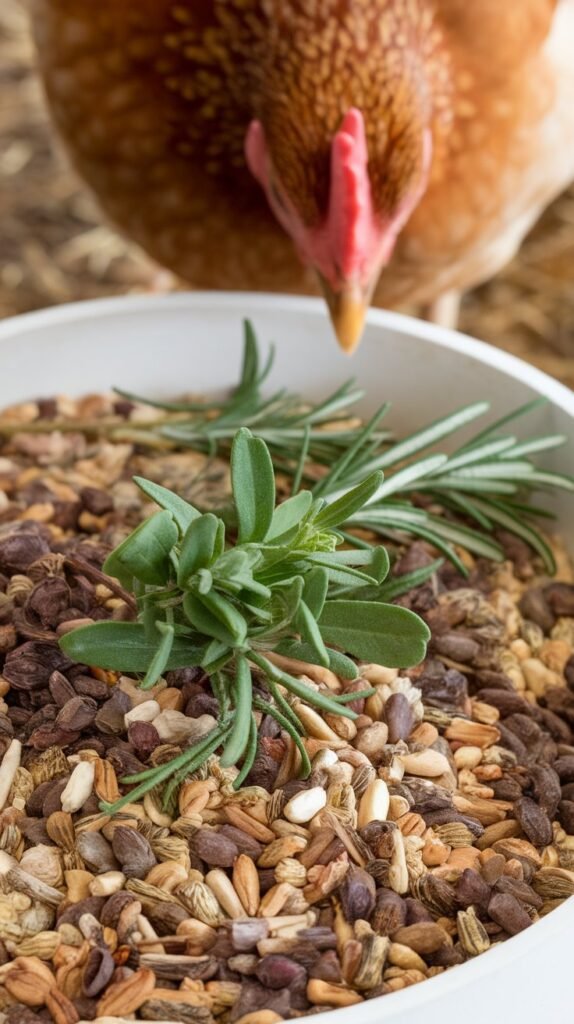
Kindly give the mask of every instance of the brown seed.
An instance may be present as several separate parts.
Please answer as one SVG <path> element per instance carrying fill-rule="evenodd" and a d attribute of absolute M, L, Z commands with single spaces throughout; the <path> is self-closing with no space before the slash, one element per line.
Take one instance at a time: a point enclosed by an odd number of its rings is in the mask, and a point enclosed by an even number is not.
<path fill-rule="evenodd" d="M 533 800 L 528 797 L 524 797 L 514 803 L 513 809 L 515 815 L 528 839 L 537 847 L 543 847 L 551 844 L 553 837 L 552 825 L 547 813 Z"/>
<path fill-rule="evenodd" d="M 393 941 L 409 947 L 422 956 L 436 952 L 443 946 L 451 943 L 450 938 L 445 930 L 437 924 L 429 921 L 401 927 L 391 936 Z"/>
<path fill-rule="evenodd" d="M 491 725 L 468 721 L 462 718 L 454 717 L 445 731 L 445 736 L 448 740 L 460 742 L 466 745 L 487 748 L 497 743 L 500 739 L 500 732 L 498 728 Z"/>
<path fill-rule="evenodd" d="M 513 935 L 517 934 L 532 924 L 531 919 L 522 905 L 513 895 L 498 893 L 491 898 L 488 907 L 488 912 L 491 918 L 505 930 L 508 934 Z"/>
<path fill-rule="evenodd" d="M 403 898 L 396 893 L 389 889 L 378 889 L 376 896 L 375 907 L 371 919 L 371 923 L 375 931 L 382 935 L 387 936 L 392 934 L 406 923 L 407 907 Z"/>
<path fill-rule="evenodd" d="M 120 798 L 120 793 L 116 773 L 111 763 L 98 757 L 94 762 L 94 788 L 97 795 L 100 800 L 111 804 Z"/>
<path fill-rule="evenodd" d="M 345 919 L 350 922 L 354 922 L 360 919 L 369 920 L 375 906 L 376 886 L 373 877 L 364 870 L 351 864 L 338 891 Z"/>
<path fill-rule="evenodd" d="M 272 842 L 276 837 L 272 831 L 239 807 L 232 804 L 227 804 L 224 809 L 224 813 L 229 822 L 237 828 L 243 830 L 249 836 L 264 844 Z"/>
<path fill-rule="evenodd" d="M 47 993 L 45 1003 L 54 1023 L 55 1024 L 76 1024 L 80 1020 L 80 1016 L 72 1001 L 59 989 L 54 987 Z"/>
<path fill-rule="evenodd" d="M 318 979 L 313 978 L 309 980 L 307 987 L 307 997 L 312 1004 L 339 1007 L 350 1006 L 359 1003 L 363 1001 L 363 997 L 350 989 Z"/>
<path fill-rule="evenodd" d="M 155 975 L 150 969 L 144 968 L 136 971 L 128 978 L 111 985 L 97 1004 L 97 1014 L 101 1017 L 121 1016 L 133 1013 L 138 1010 L 149 997 L 155 986 Z"/>
<path fill-rule="evenodd" d="M 404 694 L 400 693 L 392 693 L 385 703 L 384 708 L 385 721 L 388 727 L 388 742 L 393 744 L 406 739 L 410 735 L 413 724 L 413 716 L 410 704 L 407 698 Z"/>
<path fill-rule="evenodd" d="M 230 839 L 215 829 L 202 828 L 195 833 L 191 844 L 194 851 L 207 865 L 215 867 L 228 868 L 232 866 L 239 852 L 235 843 Z"/>
<path fill-rule="evenodd" d="M 241 854 L 237 858 L 233 867 L 233 885 L 248 916 L 253 917 L 257 914 L 260 901 L 260 885 L 258 872 L 251 858 L 245 854 Z"/>
<path fill-rule="evenodd" d="M 45 963 L 36 956 L 22 956 L 16 958 L 12 963 L 8 972 L 4 978 L 4 985 L 10 995 L 25 1006 L 38 1007 L 45 1005 L 46 997 L 51 988 L 55 987 L 56 980 L 52 972 Z"/>

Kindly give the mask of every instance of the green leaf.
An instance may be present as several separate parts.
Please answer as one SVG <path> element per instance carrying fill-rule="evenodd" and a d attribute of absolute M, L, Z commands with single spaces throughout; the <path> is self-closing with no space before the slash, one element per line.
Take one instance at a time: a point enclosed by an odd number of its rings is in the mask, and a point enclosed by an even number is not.
<path fill-rule="evenodd" d="M 298 527 L 307 514 L 313 501 L 311 492 L 304 490 L 289 498 L 277 507 L 274 511 L 269 529 L 265 537 L 266 543 L 279 539 L 283 540 L 285 534 Z"/>
<path fill-rule="evenodd" d="M 247 630 L 247 625 L 241 613 L 225 598 L 212 589 L 208 594 L 196 594 L 189 592 L 184 596 L 183 605 L 186 615 L 196 630 L 233 647 L 241 646 L 245 641 Z"/>
<path fill-rule="evenodd" d="M 178 531 L 171 512 L 165 510 L 156 513 L 142 523 L 108 556 L 103 566 L 103 571 L 116 578 L 126 587 L 131 588 L 134 577 L 147 585 L 162 585 L 169 579 L 171 572 L 170 553 L 179 536 Z"/>
<path fill-rule="evenodd" d="M 433 455 L 407 466 L 387 477 L 379 487 L 376 498 L 377 503 L 391 495 L 407 488 L 415 489 L 420 480 L 447 462 L 447 455 Z M 362 513 L 356 513 L 351 519 L 356 520 Z"/>
<path fill-rule="evenodd" d="M 542 558 L 547 572 L 552 576 L 556 571 L 556 564 L 552 550 L 538 531 L 529 526 L 513 511 L 502 503 L 493 499 L 474 499 L 478 508 L 492 520 L 504 528 L 525 540 Z"/>
<path fill-rule="evenodd" d="M 327 595 L 329 582 L 328 573 L 325 568 L 318 566 L 305 574 L 304 581 L 303 599 L 311 612 L 317 619 L 320 615 Z"/>
<path fill-rule="evenodd" d="M 170 490 L 154 482 L 134 475 L 133 480 L 144 493 L 163 509 L 171 513 L 182 535 L 184 534 L 192 521 L 200 515 L 199 511 L 192 505 Z"/>
<path fill-rule="evenodd" d="M 160 636 L 149 638 L 143 624 L 108 621 L 103 621 L 76 629 L 62 637 L 59 642 L 61 648 L 68 657 L 75 661 L 91 666 L 131 673 L 145 673 L 156 655 Z M 164 670 L 200 665 L 205 652 L 205 645 L 194 644 L 192 640 L 182 636 L 174 636 L 168 660 Z"/>
<path fill-rule="evenodd" d="M 180 551 L 177 577 L 178 585 L 182 588 L 192 575 L 201 569 L 208 568 L 218 555 L 217 546 L 218 536 L 223 526 L 220 519 L 211 513 L 206 513 L 195 519 L 189 526 L 184 535 Z"/>
<path fill-rule="evenodd" d="M 273 625 L 274 629 L 286 627 L 294 621 L 298 611 L 303 591 L 303 578 L 299 576 L 293 576 L 287 580 L 273 584 L 270 608 L 273 618 Z"/>
<path fill-rule="evenodd" d="M 359 677 L 359 671 L 355 662 L 341 652 L 328 647 L 327 649 L 329 656 L 329 667 L 336 675 L 345 680 L 352 681 Z"/>
<path fill-rule="evenodd" d="M 241 428 L 235 436 L 231 454 L 231 472 L 233 493 L 239 525 L 238 540 L 239 544 L 257 541 L 263 541 L 271 524 L 275 502 L 275 486 L 273 466 L 267 445 L 259 438 L 255 438 L 247 428 Z"/>
<path fill-rule="evenodd" d="M 429 580 L 441 567 L 444 563 L 444 559 L 439 558 L 433 561 L 428 565 L 416 570 L 390 579 L 379 588 L 379 593 L 376 598 L 370 597 L 369 600 L 379 600 L 389 602 L 417 587 L 421 586 Z"/>
<path fill-rule="evenodd" d="M 296 625 L 301 635 L 302 639 L 308 643 L 312 649 L 313 653 L 312 662 L 327 668 L 329 667 L 329 656 L 324 644 L 317 622 L 310 610 L 303 600 L 301 600 L 298 609 L 296 621 Z"/>
<path fill-rule="evenodd" d="M 252 710 L 252 678 L 248 660 L 240 654 L 237 658 L 234 686 L 235 715 L 231 731 L 220 760 L 221 767 L 226 768 L 235 764 L 243 754 L 249 739 Z"/>
<path fill-rule="evenodd" d="M 315 518 L 315 525 L 321 529 L 332 528 L 347 521 L 352 515 L 360 510 L 377 492 L 383 481 L 383 474 L 376 471 L 355 487 L 347 491 L 338 498 L 325 506 Z"/>
<path fill-rule="evenodd" d="M 402 461 L 436 443 L 485 413 L 489 408 L 489 402 L 483 401 L 466 406 L 447 416 L 439 419 L 392 446 L 384 455 L 380 463 L 381 467 L 390 466 Z"/>
<path fill-rule="evenodd" d="M 173 625 L 158 621 L 156 626 L 161 638 L 155 654 L 150 663 L 144 678 L 140 684 L 142 690 L 151 689 L 157 682 L 166 670 L 174 642 L 174 629 Z"/>
<path fill-rule="evenodd" d="M 410 667 L 416 665 L 424 658 L 430 634 L 428 627 L 415 613 L 401 607 L 371 602 L 342 600 L 326 601 L 319 623 L 320 630 L 324 640 L 337 646 L 363 660 L 379 663 L 391 667 Z"/>

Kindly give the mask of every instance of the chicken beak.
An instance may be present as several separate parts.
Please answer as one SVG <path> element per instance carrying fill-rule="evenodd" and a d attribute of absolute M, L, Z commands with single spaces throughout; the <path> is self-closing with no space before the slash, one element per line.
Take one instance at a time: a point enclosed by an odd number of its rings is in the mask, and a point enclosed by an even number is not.
<path fill-rule="evenodd" d="M 346 354 L 352 354 L 357 347 L 363 333 L 366 313 L 369 303 L 369 296 L 355 283 L 345 283 L 340 291 L 335 292 L 323 279 L 321 283 L 335 333 L 340 346 Z"/>

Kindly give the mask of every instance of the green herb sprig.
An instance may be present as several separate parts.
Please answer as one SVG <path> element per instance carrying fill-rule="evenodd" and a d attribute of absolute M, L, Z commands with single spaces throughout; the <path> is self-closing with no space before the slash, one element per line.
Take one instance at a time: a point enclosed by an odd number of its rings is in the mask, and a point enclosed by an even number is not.
<path fill-rule="evenodd" d="M 331 501 L 303 489 L 277 506 L 273 465 L 267 444 L 244 427 L 236 433 L 231 450 L 231 477 L 237 536 L 230 544 L 223 519 L 212 512 L 203 513 L 168 489 L 138 477 L 136 483 L 161 509 L 138 526 L 108 557 L 103 569 L 137 597 L 137 622 L 100 622 L 76 630 L 61 638 L 61 647 L 72 659 L 94 666 L 142 675 L 141 689 L 151 689 L 167 670 L 198 665 L 208 674 L 220 708 L 216 728 L 173 760 L 122 780 L 137 787 L 105 810 L 111 814 L 164 783 L 164 802 L 169 804 L 180 781 L 220 748 L 223 768 L 242 763 L 234 784 L 240 786 L 253 765 L 257 749 L 256 710 L 272 716 L 298 747 L 304 774 L 311 770 L 302 738 L 304 731 L 295 708 L 302 701 L 326 713 L 356 718 L 343 695 L 311 686 L 277 667 L 268 655 L 273 652 L 332 669 L 341 679 L 357 678 L 356 658 L 401 668 L 415 665 L 423 659 L 430 634 L 427 625 L 410 610 L 387 603 L 386 594 L 396 595 L 396 580 L 384 585 L 390 562 L 383 546 L 344 549 L 338 527 L 360 513 L 377 494 L 383 483 L 383 474 L 376 470 Z M 369 689 L 353 694 L 353 698 L 375 692 Z M 416 576 L 427 579 L 431 567 Z"/>
<path fill-rule="evenodd" d="M 292 477 L 294 494 L 304 483 L 316 497 L 337 495 L 353 487 L 357 481 L 377 468 L 385 472 L 385 481 L 366 507 L 355 514 L 351 523 L 401 544 L 413 536 L 428 541 L 466 576 L 467 572 L 457 548 L 499 562 L 505 555 L 494 534 L 500 528 L 520 536 L 540 556 L 548 573 L 555 573 L 554 556 L 537 522 L 553 516 L 532 501 L 536 494 L 544 495 L 559 489 L 574 492 L 574 478 L 538 467 L 536 458 L 566 443 L 566 435 L 556 433 L 532 436 L 522 441 L 508 431 L 518 419 L 534 412 L 546 400 L 535 399 L 479 430 L 471 440 L 456 444 L 460 431 L 484 417 L 491 408 L 486 400 L 469 404 L 398 440 L 381 425 L 392 406 L 385 401 L 366 425 L 362 426 L 355 410 L 364 393 L 351 379 L 320 402 L 311 403 L 284 388 L 266 396 L 263 389 L 273 365 L 273 347 L 263 363 L 252 325 L 245 321 L 242 365 L 239 382 L 227 398 L 212 402 L 159 402 L 120 390 L 117 394 L 158 409 L 158 419 L 142 423 L 118 423 L 117 419 L 34 421 L 24 424 L 0 421 L 0 434 L 78 430 L 119 441 L 127 440 L 152 449 L 165 447 L 188 448 L 228 458 L 235 432 L 244 425 L 267 443 L 277 469 Z M 441 450 L 444 443 L 453 451 L 449 456 Z"/>
<path fill-rule="evenodd" d="M 565 444 L 568 438 L 560 433 L 537 435 L 522 441 L 506 429 L 547 402 L 538 398 L 504 415 L 458 446 L 452 443 L 461 430 L 485 416 L 491 407 L 487 400 L 468 404 L 399 440 L 380 426 L 392 407 L 385 401 L 364 426 L 357 424 L 355 406 L 365 395 L 351 379 L 318 404 L 305 403 L 300 396 L 283 390 L 265 398 L 262 389 L 273 365 L 273 348 L 263 365 L 253 327 L 245 322 L 241 381 L 226 401 L 213 404 L 155 402 L 123 392 L 123 396 L 152 405 L 177 418 L 133 435 L 140 443 L 164 441 L 206 452 L 226 454 L 238 427 L 246 426 L 267 442 L 276 466 L 293 477 L 294 494 L 302 482 L 310 486 L 315 497 L 337 497 L 374 470 L 384 470 L 386 480 L 363 508 L 354 513 L 348 524 L 367 529 L 382 537 L 400 542 L 414 536 L 429 542 L 467 576 L 467 571 L 455 548 L 498 562 L 505 556 L 493 533 L 500 528 L 520 536 L 542 558 L 546 571 L 552 575 L 556 569 L 552 551 L 536 521 L 553 515 L 532 503 L 533 496 L 559 490 L 574 492 L 574 477 L 539 468 L 533 459 Z M 436 449 L 443 442 L 454 448 L 451 455 Z M 432 511 L 433 505 L 445 511 Z"/>

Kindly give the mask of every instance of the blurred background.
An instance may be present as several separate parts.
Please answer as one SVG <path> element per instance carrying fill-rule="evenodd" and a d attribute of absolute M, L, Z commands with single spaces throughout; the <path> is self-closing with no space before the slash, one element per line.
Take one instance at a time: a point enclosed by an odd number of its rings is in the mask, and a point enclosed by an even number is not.
<path fill-rule="evenodd" d="M 18 0 L 0 0 L 0 318 L 63 302 L 105 296 L 178 287 L 178 281 L 159 268 L 107 226 L 92 199 L 68 165 L 51 130 L 38 79 L 34 72 L 34 56 L 27 29 L 27 17 Z M 552 206 L 524 244 L 519 257 L 500 276 L 465 297 L 460 325 L 461 329 L 524 358 L 574 388 L 574 188 Z"/>

